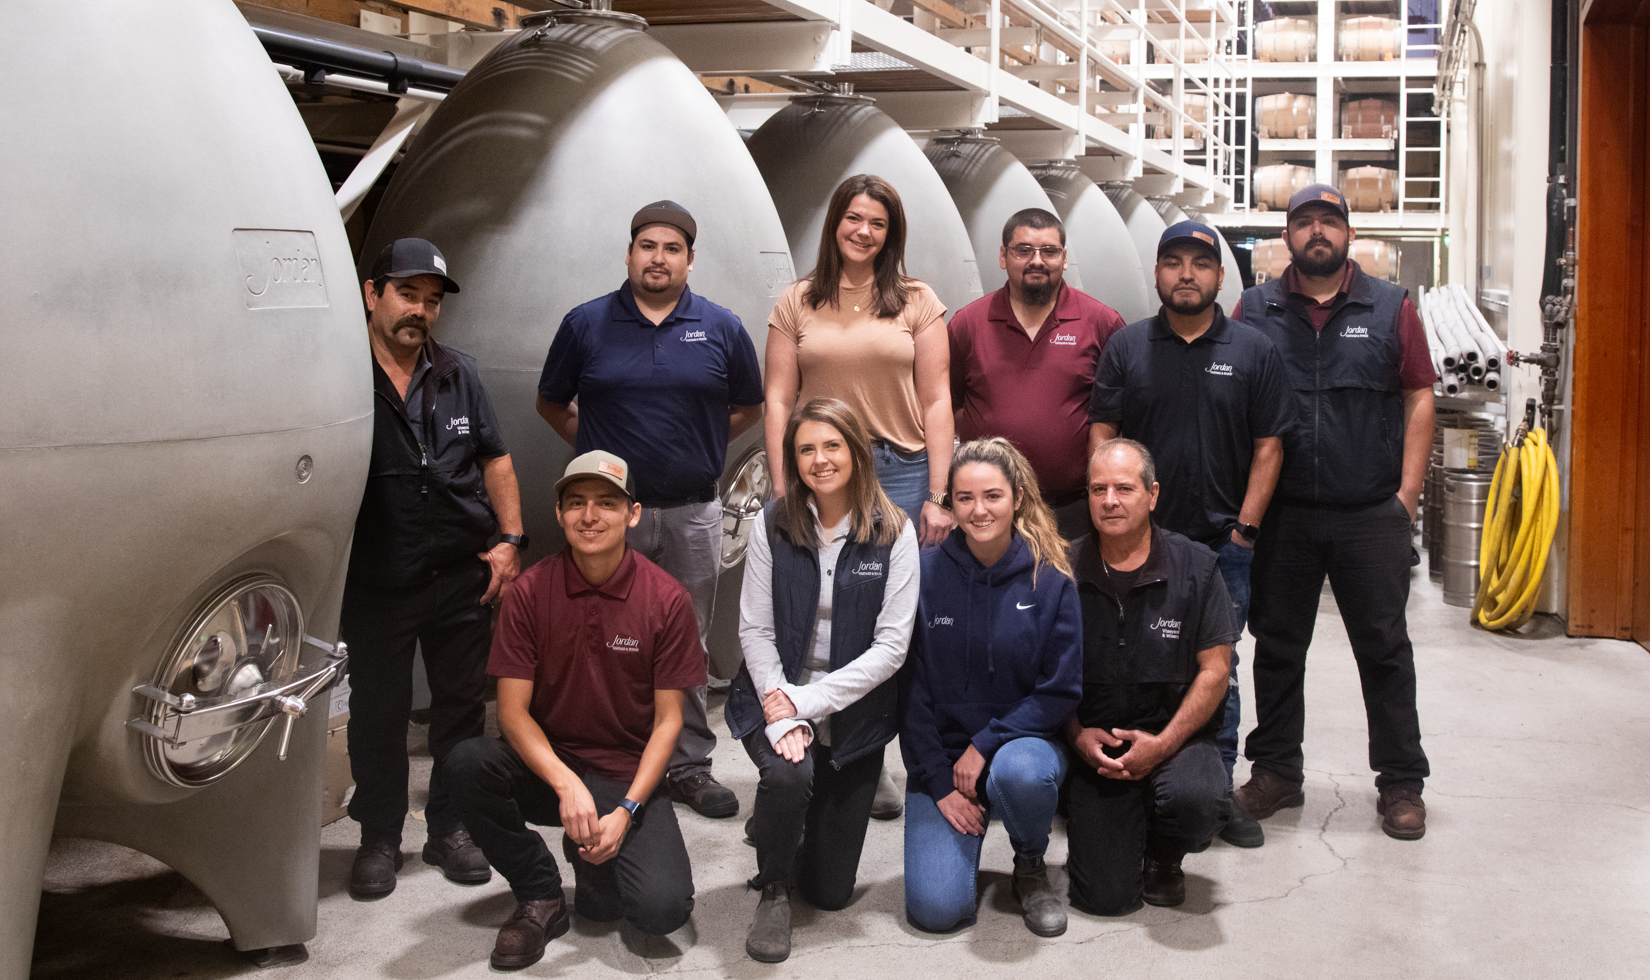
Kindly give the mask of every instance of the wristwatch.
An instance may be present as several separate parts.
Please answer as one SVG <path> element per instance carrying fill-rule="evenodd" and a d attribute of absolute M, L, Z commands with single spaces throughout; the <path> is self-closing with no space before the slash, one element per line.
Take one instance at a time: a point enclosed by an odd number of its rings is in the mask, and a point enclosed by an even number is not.
<path fill-rule="evenodd" d="M 620 802 L 619 806 L 626 810 L 630 814 L 633 825 L 640 822 L 640 809 L 642 804 L 634 800 L 627 798 L 623 798 Z"/>
<path fill-rule="evenodd" d="M 529 540 L 528 536 L 524 534 L 505 534 L 500 537 L 501 543 L 508 543 L 516 547 L 519 552 L 523 552 L 528 548 Z"/>
<path fill-rule="evenodd" d="M 941 507 L 945 506 L 946 495 L 942 493 L 930 491 L 927 495 L 927 501 Z"/>
<path fill-rule="evenodd" d="M 1257 540 L 1260 528 L 1254 525 L 1239 522 L 1236 525 L 1236 529 L 1239 535 L 1246 541 L 1252 544 Z"/>

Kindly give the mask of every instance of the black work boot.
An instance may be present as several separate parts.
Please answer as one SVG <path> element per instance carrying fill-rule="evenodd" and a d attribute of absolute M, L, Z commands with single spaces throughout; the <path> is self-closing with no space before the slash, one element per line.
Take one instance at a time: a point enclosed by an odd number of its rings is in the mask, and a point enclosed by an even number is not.
<path fill-rule="evenodd" d="M 549 899 L 520 902 L 503 927 L 499 930 L 490 960 L 491 965 L 498 970 L 518 970 L 539 962 L 549 941 L 566 933 L 571 925 L 564 898 L 559 895 Z"/>
<path fill-rule="evenodd" d="M 1233 793 L 1233 799 L 1251 819 L 1261 820 L 1271 816 L 1280 809 L 1300 807 L 1304 804 L 1304 795 L 1301 783 L 1288 783 L 1281 777 L 1268 771 L 1256 769 L 1252 771 L 1250 779 Z"/>
<path fill-rule="evenodd" d="M 1171 859 L 1146 856 L 1144 864 L 1142 899 L 1148 904 L 1160 907 L 1177 907 L 1185 902 L 1185 878 L 1179 857 Z"/>
<path fill-rule="evenodd" d="M 488 882 L 491 877 L 491 869 L 487 860 L 464 827 L 440 838 L 430 837 L 422 851 L 422 858 L 428 864 L 440 867 L 448 880 L 462 884 L 478 884 Z"/>
<path fill-rule="evenodd" d="M 1264 830 L 1259 822 L 1249 816 L 1242 805 L 1232 798 L 1229 802 L 1230 817 L 1218 834 L 1220 839 L 1233 846 L 1243 848 L 1257 848 L 1263 846 L 1265 842 Z"/>
<path fill-rule="evenodd" d="M 712 818 L 724 818 L 736 815 L 739 809 L 739 802 L 735 793 L 718 782 L 708 770 L 699 770 L 681 777 L 667 776 L 666 782 L 669 795 L 673 801 L 687 805 L 700 815 Z"/>
<path fill-rule="evenodd" d="M 766 963 L 777 963 L 787 959 L 791 951 L 791 920 L 788 887 L 781 882 L 764 886 L 747 938 L 746 949 L 752 959 Z"/>
<path fill-rule="evenodd" d="M 393 892 L 396 886 L 396 874 L 403 866 L 403 856 L 400 851 L 399 841 L 380 841 L 362 842 L 356 853 L 350 875 L 349 891 L 355 898 L 378 898 Z"/>

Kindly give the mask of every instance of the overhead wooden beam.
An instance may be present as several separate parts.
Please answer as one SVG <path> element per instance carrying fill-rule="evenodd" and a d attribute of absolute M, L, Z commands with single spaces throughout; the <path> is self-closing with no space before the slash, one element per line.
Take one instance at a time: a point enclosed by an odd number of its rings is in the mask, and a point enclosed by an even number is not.
<path fill-rule="evenodd" d="M 471 26 L 487 29 L 508 29 L 517 27 L 520 16 L 533 12 L 530 8 L 497 0 L 385 0 L 256 0 L 256 5 L 269 7 L 355 27 L 360 27 L 360 15 L 362 11 L 401 17 L 404 30 L 407 24 L 406 13 L 410 11 L 427 14 Z"/>

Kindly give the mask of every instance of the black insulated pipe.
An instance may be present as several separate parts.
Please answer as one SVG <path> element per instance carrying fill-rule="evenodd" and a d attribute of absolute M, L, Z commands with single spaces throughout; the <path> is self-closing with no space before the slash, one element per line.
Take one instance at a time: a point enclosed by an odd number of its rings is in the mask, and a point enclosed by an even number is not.
<path fill-rule="evenodd" d="M 1567 178 L 1569 149 L 1569 0 L 1552 0 L 1551 39 L 1549 154 L 1549 176 L 1545 254 L 1541 294 L 1544 301 L 1563 294 L 1564 256 L 1567 244 L 1569 187 Z"/>
<path fill-rule="evenodd" d="M 304 70 L 307 82 L 320 82 L 327 70 L 384 80 L 392 93 L 404 93 L 410 85 L 441 91 L 450 91 L 465 75 L 464 71 L 381 50 L 375 50 L 265 25 L 251 24 L 252 28 L 272 60 L 292 64 Z"/>

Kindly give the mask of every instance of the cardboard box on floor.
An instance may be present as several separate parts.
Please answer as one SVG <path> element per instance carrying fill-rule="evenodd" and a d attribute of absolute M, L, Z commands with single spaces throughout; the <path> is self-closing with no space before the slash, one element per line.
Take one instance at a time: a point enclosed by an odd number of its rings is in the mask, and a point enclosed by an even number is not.
<path fill-rule="evenodd" d="M 326 747 L 321 804 L 323 826 L 346 817 L 348 803 L 354 789 L 347 748 L 347 724 L 349 716 L 349 679 L 347 674 L 329 693 L 327 742 Z"/>

